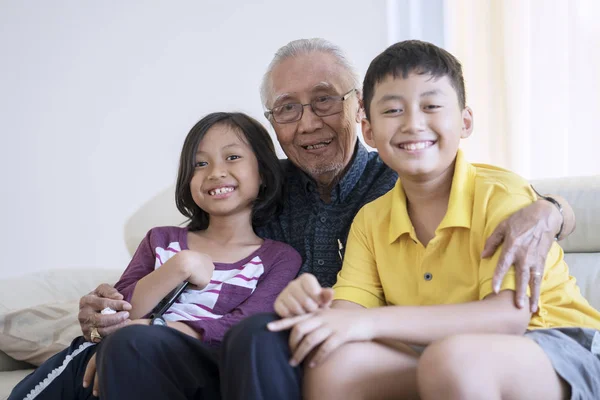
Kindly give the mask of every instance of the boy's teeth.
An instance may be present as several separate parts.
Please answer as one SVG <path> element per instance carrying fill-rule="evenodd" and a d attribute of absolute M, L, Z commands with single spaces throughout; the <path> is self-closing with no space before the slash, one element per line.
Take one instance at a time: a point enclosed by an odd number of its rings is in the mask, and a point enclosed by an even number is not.
<path fill-rule="evenodd" d="M 218 188 L 210 191 L 209 194 L 212 195 L 219 195 L 232 192 L 235 189 L 231 187 L 225 187 L 223 188 Z"/>
<path fill-rule="evenodd" d="M 412 151 L 425 149 L 426 148 L 433 144 L 433 142 L 429 141 L 426 142 L 410 143 L 405 144 L 401 144 L 400 147 L 407 150 Z"/>

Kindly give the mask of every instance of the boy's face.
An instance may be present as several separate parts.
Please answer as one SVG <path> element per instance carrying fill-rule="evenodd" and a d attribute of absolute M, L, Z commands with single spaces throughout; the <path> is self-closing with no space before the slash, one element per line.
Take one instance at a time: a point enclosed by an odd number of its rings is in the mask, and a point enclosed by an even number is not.
<path fill-rule="evenodd" d="M 456 92 L 447 76 L 435 78 L 427 74 L 421 75 L 412 73 L 405 79 L 390 76 L 376 85 L 370 111 L 370 120 L 363 119 L 362 124 L 365 141 L 371 146 L 376 148 L 384 162 L 398 173 L 401 177 L 423 181 L 433 179 L 439 176 L 451 166 L 458 150 L 460 139 L 468 137 L 472 131 L 473 116 L 470 108 L 460 109 Z"/>

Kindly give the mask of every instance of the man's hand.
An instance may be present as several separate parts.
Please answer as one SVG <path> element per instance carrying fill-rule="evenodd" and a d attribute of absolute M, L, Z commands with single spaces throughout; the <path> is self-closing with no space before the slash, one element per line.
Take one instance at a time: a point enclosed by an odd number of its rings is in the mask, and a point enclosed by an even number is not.
<path fill-rule="evenodd" d="M 104 337 L 124 326 L 129 323 L 129 314 L 128 310 L 131 310 L 131 305 L 127 302 L 123 300 L 123 296 L 113 287 L 108 284 L 101 284 L 95 290 L 84 296 L 80 300 L 80 310 L 78 316 L 82 332 L 86 340 L 91 341 L 90 334 L 93 327 L 97 328 L 100 336 Z M 117 313 L 104 315 L 99 312 L 106 308 L 110 308 L 118 312 Z"/>
<path fill-rule="evenodd" d="M 345 309 L 330 309 L 283 319 L 269 323 L 266 327 L 271 331 L 280 331 L 292 328 L 289 340 L 290 349 L 293 355 L 289 365 L 297 366 L 315 349 L 315 354 L 310 358 L 309 367 L 313 367 L 321 363 L 334 351 L 345 343 L 356 341 L 368 341 L 373 339 L 373 322 L 369 320 L 367 310 Z"/>
<path fill-rule="evenodd" d="M 501 244 L 503 246 L 493 280 L 494 291 L 498 294 L 503 278 L 511 265 L 515 265 L 516 281 L 515 304 L 522 309 L 526 303 L 526 291 L 528 284 L 531 290 L 530 305 L 531 312 L 537 312 L 541 283 L 544 271 L 546 258 L 562 222 L 562 217 L 556 207 L 548 201 L 540 200 L 516 212 L 497 226 L 495 230 L 487 240 L 482 254 L 483 258 L 491 257 Z"/>
<path fill-rule="evenodd" d="M 329 307 L 333 299 L 333 290 L 330 288 L 322 288 L 314 275 L 306 273 L 301 275 L 287 285 L 277 298 L 275 302 L 274 308 L 277 314 L 283 318 L 300 315 L 313 312 L 321 308 L 325 308 Z"/>

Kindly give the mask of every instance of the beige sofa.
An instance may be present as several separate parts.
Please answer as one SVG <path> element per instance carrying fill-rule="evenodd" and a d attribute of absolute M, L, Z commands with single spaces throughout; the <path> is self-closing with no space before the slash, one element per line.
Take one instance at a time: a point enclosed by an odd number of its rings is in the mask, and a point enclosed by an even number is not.
<path fill-rule="evenodd" d="M 12 357 L 0 351 L 0 399 L 5 399 L 14 385 L 32 370 L 34 366 L 14 359 L 38 361 L 68 344 L 72 338 L 79 334 L 79 327 L 76 319 L 79 298 L 102 282 L 115 282 L 122 271 L 105 269 L 79 269 L 50 271 L 21 278 L 0 280 L 0 348 L 10 353 Z M 540 181 L 533 183 L 539 192 L 559 194 L 568 199 L 575 210 L 578 223 L 576 232 L 561 243 L 566 253 L 566 259 L 584 294 L 595 307 L 600 308 L 600 177 L 569 178 Z M 141 239 L 147 227 L 135 226 L 128 230 L 126 241 L 134 247 Z M 172 210 L 172 206 L 165 203 L 170 201 L 170 191 L 163 201 L 153 201 L 151 209 Z M 143 225 L 148 225 L 149 214 L 145 212 L 139 218 L 145 221 Z M 169 223 L 163 220 L 155 221 L 157 225 Z M 173 223 L 179 223 L 178 219 L 173 219 Z"/>

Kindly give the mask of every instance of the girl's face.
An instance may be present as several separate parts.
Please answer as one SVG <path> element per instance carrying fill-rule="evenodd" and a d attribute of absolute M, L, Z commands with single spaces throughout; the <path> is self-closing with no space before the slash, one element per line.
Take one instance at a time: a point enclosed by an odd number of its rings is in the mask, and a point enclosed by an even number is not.
<path fill-rule="evenodd" d="M 258 195 L 261 181 L 257 159 L 251 147 L 244 139 L 243 134 L 224 124 L 216 124 L 208 130 L 198 146 L 195 161 L 195 171 L 190 184 L 192 197 L 197 205 L 212 217 L 233 215 L 242 212 L 251 212 L 253 203 Z"/>

